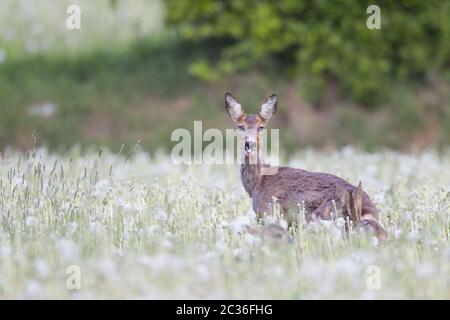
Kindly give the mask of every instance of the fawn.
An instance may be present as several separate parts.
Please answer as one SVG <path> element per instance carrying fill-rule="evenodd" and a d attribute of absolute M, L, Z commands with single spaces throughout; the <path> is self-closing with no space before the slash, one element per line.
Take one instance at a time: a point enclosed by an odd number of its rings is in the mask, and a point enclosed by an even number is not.
<path fill-rule="evenodd" d="M 230 93 L 225 93 L 225 107 L 229 115 L 235 124 L 242 146 L 241 180 L 246 191 L 252 200 L 253 208 L 259 220 L 272 209 L 274 198 L 280 207 L 282 216 L 292 225 L 291 210 L 295 207 L 297 211 L 299 203 L 304 205 L 305 219 L 308 223 L 315 219 L 323 219 L 328 220 L 341 216 L 347 221 L 351 221 L 354 227 L 374 232 L 378 239 L 382 241 L 386 239 L 387 235 L 379 220 L 378 211 L 368 196 L 362 189 L 361 181 L 357 187 L 340 178 L 330 174 L 303 170 L 287 167 L 278 167 L 274 170 L 270 170 L 270 166 L 263 164 L 261 157 L 262 133 L 269 120 L 276 112 L 278 100 L 278 96 L 273 94 L 261 104 L 259 114 L 246 114 L 241 105 Z M 346 224 L 347 231 L 350 224 Z"/>

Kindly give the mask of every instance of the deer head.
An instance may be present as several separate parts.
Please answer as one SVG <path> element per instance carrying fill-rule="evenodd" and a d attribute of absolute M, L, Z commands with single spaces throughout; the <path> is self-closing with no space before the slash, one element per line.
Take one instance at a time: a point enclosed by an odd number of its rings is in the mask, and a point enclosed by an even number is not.
<path fill-rule="evenodd" d="M 234 123 L 237 131 L 240 144 L 241 154 L 247 163 L 251 163 L 256 164 L 260 157 L 261 147 L 263 144 L 263 133 L 268 121 L 276 111 L 277 107 L 278 98 L 277 94 L 273 94 L 262 103 L 258 114 L 246 114 L 241 105 L 231 93 L 225 93 L 225 107 L 227 111 Z"/>

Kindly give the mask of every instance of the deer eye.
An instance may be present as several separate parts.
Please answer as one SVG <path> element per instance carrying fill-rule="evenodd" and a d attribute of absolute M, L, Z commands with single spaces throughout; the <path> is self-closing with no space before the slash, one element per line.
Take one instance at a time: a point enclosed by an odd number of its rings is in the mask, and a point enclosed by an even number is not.
<path fill-rule="evenodd" d="M 258 128 L 258 132 L 262 132 L 264 129 L 265 128 L 261 126 Z"/>
<path fill-rule="evenodd" d="M 245 131 L 245 127 L 243 125 L 239 125 L 238 128 L 240 131 Z"/>

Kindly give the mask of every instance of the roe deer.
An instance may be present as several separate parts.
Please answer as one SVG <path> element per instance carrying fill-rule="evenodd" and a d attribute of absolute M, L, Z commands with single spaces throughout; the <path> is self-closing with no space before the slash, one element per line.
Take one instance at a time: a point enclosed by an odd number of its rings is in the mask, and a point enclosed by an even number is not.
<path fill-rule="evenodd" d="M 225 108 L 235 124 L 242 142 L 242 153 L 241 178 L 244 188 L 252 200 L 253 208 L 259 220 L 270 211 L 275 197 L 276 201 L 279 205 L 283 216 L 291 224 L 289 209 L 298 208 L 298 204 L 304 204 L 305 218 L 307 222 L 317 219 L 329 220 L 341 215 L 346 221 L 351 220 L 354 227 L 366 230 L 372 230 L 380 241 L 386 240 L 387 235 L 379 220 L 378 211 L 368 196 L 362 189 L 361 182 L 357 187 L 336 176 L 326 173 L 314 172 L 286 167 L 279 167 L 271 172 L 270 167 L 264 164 L 261 159 L 262 133 L 268 121 L 277 110 L 278 95 L 274 94 L 264 101 L 258 114 L 246 114 L 241 105 L 230 93 L 225 93 Z"/>

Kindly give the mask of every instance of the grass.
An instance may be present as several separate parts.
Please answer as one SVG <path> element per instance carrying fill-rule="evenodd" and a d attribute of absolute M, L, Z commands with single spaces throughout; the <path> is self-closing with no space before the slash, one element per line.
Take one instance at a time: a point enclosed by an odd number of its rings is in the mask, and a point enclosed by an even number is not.
<path fill-rule="evenodd" d="M 0 160 L 0 298 L 275 298 L 299 299 L 320 298 L 358 298 L 366 299 L 407 298 L 450 298 L 449 260 L 450 256 L 449 234 L 450 230 L 450 153 L 439 154 L 432 151 L 411 155 L 388 151 L 369 154 L 350 148 L 335 152 L 302 151 L 287 161 L 293 166 L 336 174 L 354 183 L 360 180 L 381 211 L 381 218 L 389 233 L 390 240 L 382 246 L 376 244 L 371 237 L 355 233 L 344 239 L 338 223 L 302 224 L 293 234 L 292 244 L 246 233 L 245 225 L 256 225 L 249 200 L 242 187 L 237 166 L 174 166 L 165 154 L 150 155 L 138 150 L 127 156 L 101 152 L 80 153 L 79 149 L 73 149 L 64 156 L 52 154 L 41 148 L 26 154 L 6 153 Z M 72 265 L 80 266 L 81 284 L 79 291 L 66 288 L 67 268 Z M 380 290 L 368 289 L 371 266 L 380 269 Z"/>

